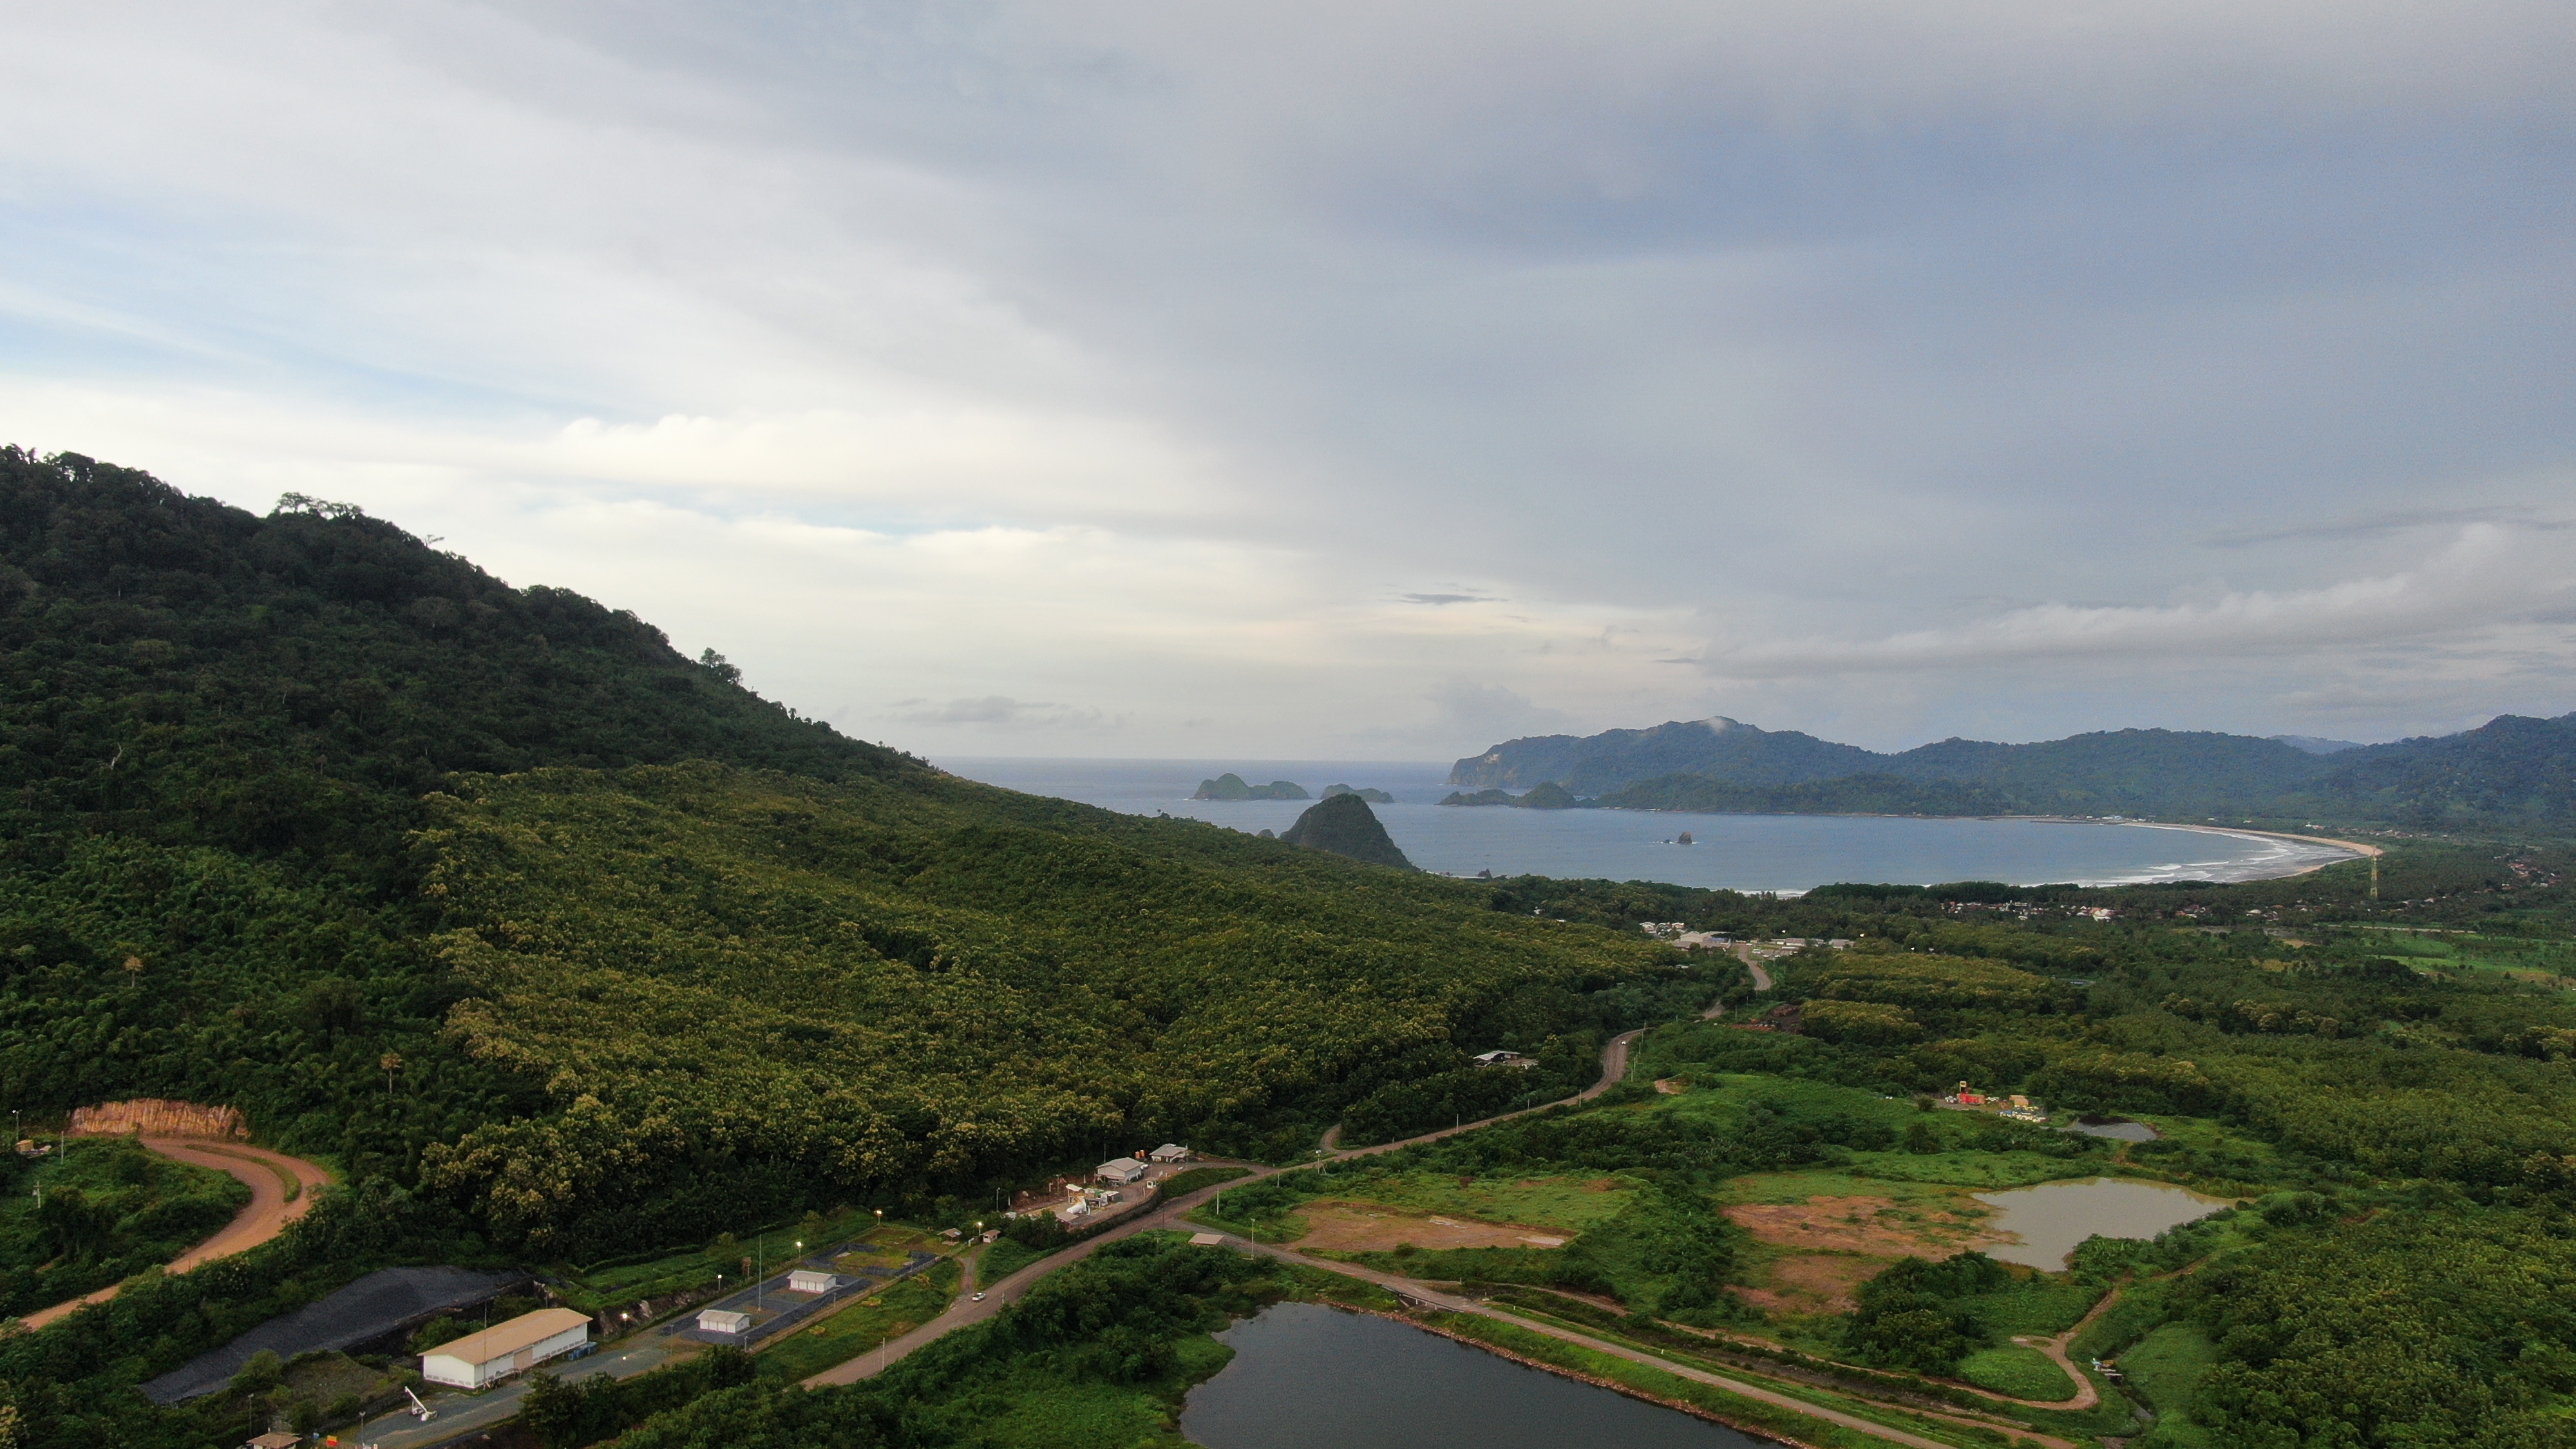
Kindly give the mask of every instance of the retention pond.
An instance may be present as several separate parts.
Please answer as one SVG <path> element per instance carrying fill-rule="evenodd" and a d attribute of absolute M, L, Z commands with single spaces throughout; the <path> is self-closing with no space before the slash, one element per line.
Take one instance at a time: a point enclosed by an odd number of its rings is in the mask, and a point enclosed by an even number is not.
<path fill-rule="evenodd" d="M 1638 1449 L 1773 1449 L 1770 1442 L 1602 1388 L 1540 1371 L 1393 1321 L 1307 1304 L 1283 1302 L 1219 1335 L 1237 1354 L 1224 1370 L 1188 1395 L 1180 1425 L 1185 1438 L 1211 1449 L 1555 1449 L 1596 1445 Z"/>
<path fill-rule="evenodd" d="M 2233 1205 L 2230 1201 L 2167 1184 L 2128 1179 L 2094 1178 L 1977 1195 L 1979 1201 L 2001 1210 L 1988 1226 L 2015 1239 L 1986 1249 L 1991 1257 L 2052 1272 L 2065 1270 L 2072 1251 L 2090 1236 L 2145 1240 Z"/>

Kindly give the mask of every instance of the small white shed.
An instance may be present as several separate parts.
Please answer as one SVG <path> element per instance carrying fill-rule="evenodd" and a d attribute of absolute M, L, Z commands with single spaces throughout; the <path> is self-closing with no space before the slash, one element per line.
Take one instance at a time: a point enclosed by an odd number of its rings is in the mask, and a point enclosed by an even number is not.
<path fill-rule="evenodd" d="M 818 1270 L 799 1269 L 790 1273 L 788 1288 L 791 1292 L 817 1294 L 830 1292 L 837 1286 L 838 1280 L 834 1274 Z"/>
<path fill-rule="evenodd" d="M 746 1331 L 751 1323 L 751 1315 L 743 1312 L 715 1309 L 707 1309 L 698 1314 L 697 1325 L 701 1331 L 731 1335 L 739 1335 Z"/>
<path fill-rule="evenodd" d="M 588 1342 L 590 1321 L 586 1314 L 555 1307 L 532 1312 L 429 1350 L 422 1357 L 422 1377 L 429 1382 L 475 1389 L 543 1363 Z"/>

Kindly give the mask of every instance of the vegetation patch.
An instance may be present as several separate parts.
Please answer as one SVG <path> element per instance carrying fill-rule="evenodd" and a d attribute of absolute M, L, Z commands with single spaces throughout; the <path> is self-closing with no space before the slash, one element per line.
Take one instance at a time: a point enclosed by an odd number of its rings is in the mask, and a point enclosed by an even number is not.
<path fill-rule="evenodd" d="M 955 1261 L 945 1261 L 922 1273 L 899 1281 L 842 1308 L 810 1326 L 776 1337 L 754 1359 L 764 1378 L 795 1382 L 848 1360 L 912 1331 L 941 1313 L 953 1301 L 963 1273 Z"/>
<path fill-rule="evenodd" d="M 129 1138 L 73 1139 L 65 1153 L 32 1160 L 0 1152 L 0 1318 L 28 1313 L 87 1293 L 173 1259 L 226 1224 L 252 1199 L 251 1189 L 227 1173 L 184 1163 L 151 1152 Z"/>
<path fill-rule="evenodd" d="M 1956 1376 L 1968 1383 L 2016 1398 L 2048 1403 L 2061 1402 L 2074 1397 L 2078 1391 L 2052 1359 L 2034 1349 L 2016 1344 L 1978 1350 L 1966 1356 L 1957 1366 Z"/>

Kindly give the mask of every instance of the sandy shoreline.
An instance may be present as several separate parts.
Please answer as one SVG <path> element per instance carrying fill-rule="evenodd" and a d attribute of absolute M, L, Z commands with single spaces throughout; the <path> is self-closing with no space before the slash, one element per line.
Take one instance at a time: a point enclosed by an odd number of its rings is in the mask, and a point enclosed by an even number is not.
<path fill-rule="evenodd" d="M 2357 841 L 2251 828 L 2138 820 L 2118 821 L 2085 820 L 2080 823 L 2126 824 L 2152 828 L 2182 830 L 2239 837 L 2255 837 L 2336 847 L 2353 853 L 2353 858 L 2373 858 L 2385 855 L 2385 848 Z M 2309 873 L 2341 862 L 2333 860 L 2320 860 L 2277 875 L 2267 875 L 2248 879 L 2283 879 Z M 2079 821 L 2079 817 L 2007 817 L 2018 818 Z"/>

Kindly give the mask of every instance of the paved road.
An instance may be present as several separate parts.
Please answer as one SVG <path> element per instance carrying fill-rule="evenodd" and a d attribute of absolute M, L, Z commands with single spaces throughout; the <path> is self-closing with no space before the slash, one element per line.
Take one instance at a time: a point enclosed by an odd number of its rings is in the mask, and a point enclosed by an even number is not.
<path fill-rule="evenodd" d="M 1626 1077 L 1631 1048 L 1643 1031 L 1624 1032 L 1605 1045 L 1601 1080 L 1569 1099 L 1376 1146 L 1333 1150 L 1327 1156 L 1286 1167 L 1253 1167 L 1247 1176 L 1174 1199 L 1107 1231 L 1023 1268 L 985 1289 L 985 1301 L 974 1302 L 971 1287 L 965 1287 L 946 1312 L 899 1339 L 803 1381 L 810 1388 L 865 1380 L 923 1346 L 958 1329 L 996 1316 L 1006 1304 L 1020 1299 L 1041 1278 L 1098 1250 L 1100 1246 L 1150 1229 L 1181 1227 L 1183 1215 L 1224 1189 L 1297 1168 L 1394 1151 L 1410 1145 L 1430 1142 L 1556 1106 L 1596 1099 Z"/>
<path fill-rule="evenodd" d="M 182 1162 L 226 1172 L 250 1187 L 254 1198 L 232 1221 L 164 1267 L 164 1272 L 178 1275 L 206 1262 L 234 1255 L 271 1240 L 312 1207 L 315 1190 L 329 1182 L 329 1174 L 318 1165 L 266 1149 L 236 1143 L 147 1136 L 141 1140 L 149 1150 Z M 122 1287 L 120 1283 L 25 1316 L 28 1329 L 41 1328 L 86 1306 L 112 1299 Z M 293 1197 L 288 1196 L 288 1182 L 294 1183 Z"/>
<path fill-rule="evenodd" d="M 492 1428 L 516 1416 L 532 1377 L 522 1374 L 497 1387 L 472 1395 L 452 1390 L 424 1394 L 436 1417 L 423 1424 L 406 1410 L 384 1414 L 363 1424 L 353 1437 L 356 1443 L 383 1449 L 428 1449 Z M 544 1368 L 570 1382 L 607 1374 L 625 1380 L 664 1366 L 699 1345 L 655 1334 L 635 1339 L 622 1349 L 606 1349 L 582 1360 L 552 1362 Z"/>

